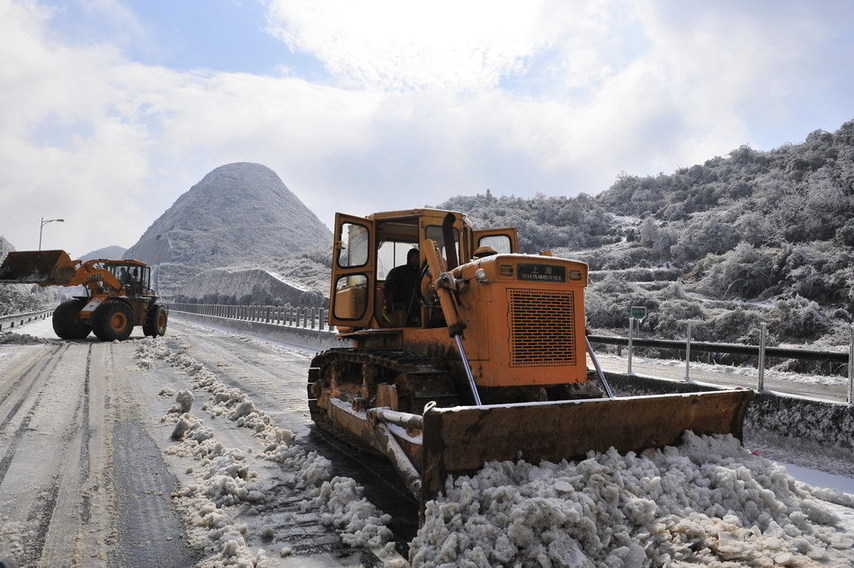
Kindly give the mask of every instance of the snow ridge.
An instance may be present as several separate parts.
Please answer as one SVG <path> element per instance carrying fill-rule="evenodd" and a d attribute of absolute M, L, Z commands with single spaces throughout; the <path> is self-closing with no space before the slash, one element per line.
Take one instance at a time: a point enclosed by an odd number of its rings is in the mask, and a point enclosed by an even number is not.
<path fill-rule="evenodd" d="M 191 411 L 195 396 L 188 389 L 173 393 L 170 388 L 160 392 L 162 396 L 174 396 L 176 401 L 161 421 L 175 424 L 172 436 L 174 443 L 166 453 L 194 458 L 196 465 L 186 471 L 194 480 L 173 494 L 173 499 L 190 529 L 188 536 L 191 545 L 209 555 L 196 566 L 260 566 L 276 542 L 278 556 L 290 556 L 293 549 L 278 538 L 272 524 L 255 519 L 250 523 L 241 519 L 258 517 L 262 509 L 277 510 L 297 499 L 299 511 L 316 513 L 323 524 L 335 528 L 347 546 L 370 548 L 378 557 L 393 556 L 394 548 L 393 535 L 386 525 L 390 518 L 379 511 L 362 496 L 362 489 L 350 478 L 331 475 L 331 463 L 325 458 L 302 448 L 292 431 L 279 427 L 239 389 L 228 387 L 200 363 L 186 354 L 185 348 L 173 351 L 162 338 L 140 339 L 136 353 L 137 365 L 144 369 L 153 368 L 154 360 L 164 360 L 189 376 L 193 390 L 206 392 L 209 396 L 200 409 L 214 419 L 224 418 L 250 430 L 259 443 L 258 454 L 276 470 L 275 476 L 254 470 L 249 466 L 246 453 L 255 449 L 228 448 L 217 438 L 215 430 L 205 425 L 204 420 Z M 254 551 L 253 543 L 260 541 L 266 544 Z"/>

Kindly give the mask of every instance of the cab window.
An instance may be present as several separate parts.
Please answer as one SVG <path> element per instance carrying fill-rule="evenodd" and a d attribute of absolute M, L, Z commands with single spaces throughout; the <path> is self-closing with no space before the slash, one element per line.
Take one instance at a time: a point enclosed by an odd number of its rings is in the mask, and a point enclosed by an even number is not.
<path fill-rule="evenodd" d="M 484 246 L 488 246 L 494 249 L 499 254 L 508 254 L 512 252 L 512 244 L 509 235 L 497 234 L 495 235 L 490 235 L 482 237 L 478 241 L 478 247 Z"/>
<path fill-rule="evenodd" d="M 341 248 L 339 249 L 337 262 L 339 267 L 348 268 L 363 266 L 368 262 L 368 251 L 369 235 L 367 227 L 358 224 L 350 223 L 346 223 L 342 226 L 341 237 Z"/>

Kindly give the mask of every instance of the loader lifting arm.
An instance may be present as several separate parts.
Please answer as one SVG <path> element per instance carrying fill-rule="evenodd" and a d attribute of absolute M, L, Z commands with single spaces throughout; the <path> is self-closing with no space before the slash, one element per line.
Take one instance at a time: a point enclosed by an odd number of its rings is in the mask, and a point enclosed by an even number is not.
<path fill-rule="evenodd" d="M 144 267 L 145 263 L 133 260 L 114 261 L 103 259 L 93 259 L 85 261 L 71 259 L 68 253 L 62 250 L 51 250 L 47 251 L 11 251 L 0 268 L 0 283 L 10 283 L 37 284 L 43 287 L 50 286 L 73 286 L 82 285 L 89 290 L 91 296 L 105 291 L 112 295 L 121 295 L 124 285 L 109 268 L 110 264 L 120 263 L 123 265 Z"/>

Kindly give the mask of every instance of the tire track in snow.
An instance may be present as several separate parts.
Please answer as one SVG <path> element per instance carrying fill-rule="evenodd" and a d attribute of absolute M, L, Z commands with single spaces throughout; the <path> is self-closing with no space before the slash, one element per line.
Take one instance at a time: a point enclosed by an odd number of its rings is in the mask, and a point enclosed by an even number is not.
<path fill-rule="evenodd" d="M 51 396 L 51 380 L 57 370 L 65 366 L 68 349 L 68 344 L 53 347 L 28 366 L 13 383 L 0 404 L 10 402 L 11 406 L 0 426 L 0 430 L 7 428 L 26 410 L 12 436 L 8 447 L 0 463 L 0 485 L 4 481 L 26 436 L 38 431 L 30 425 L 34 419 L 38 419 L 45 396 Z M 34 490 L 34 497 L 25 518 L 26 546 L 18 557 L 23 565 L 33 564 L 41 558 L 60 494 L 61 486 L 65 473 L 49 475 L 50 482 Z M 59 448 L 67 448 L 78 431 L 73 428 L 65 428 L 65 434 L 59 438 Z M 60 452 L 62 467 L 60 471 L 66 471 L 71 452 Z M 74 413 L 75 417 L 79 416 L 83 401 L 78 400 Z M 88 371 L 83 378 L 88 383 Z M 79 425 L 79 418 L 73 421 Z M 8 374 L 14 373 L 19 370 L 12 370 Z"/>
<path fill-rule="evenodd" d="M 44 382 L 58 365 L 66 349 L 64 346 L 54 346 L 46 353 L 31 363 L 10 386 L 9 390 L 0 399 L 0 408 L 8 402 L 12 402 L 11 406 L 0 424 L 0 433 L 4 433 L 5 429 L 17 418 L 22 407 L 29 398 L 33 390 Z M 3 482 L 20 444 L 21 440 L 28 429 L 34 411 L 40 403 L 42 393 L 38 392 L 29 406 L 26 413 L 12 435 L 6 451 L 0 461 L 0 485 Z M 13 395 L 18 400 L 11 401 Z"/>
<path fill-rule="evenodd" d="M 89 451 L 89 444 L 91 436 L 90 423 L 90 389 L 93 347 L 91 343 L 87 349 L 82 388 L 82 394 L 73 413 L 73 420 L 60 439 L 60 447 L 68 449 L 59 469 L 60 473 L 54 476 L 52 485 L 46 493 L 46 498 L 36 500 L 44 506 L 34 510 L 30 520 L 37 525 L 33 549 L 42 564 L 53 565 L 67 558 L 75 548 L 76 532 L 68 530 L 69 519 L 82 526 L 88 523 L 88 497 L 80 498 L 77 490 L 88 482 L 90 472 Z M 58 518 L 59 527 L 53 525 Z M 57 508 L 62 512 L 57 515 Z"/>

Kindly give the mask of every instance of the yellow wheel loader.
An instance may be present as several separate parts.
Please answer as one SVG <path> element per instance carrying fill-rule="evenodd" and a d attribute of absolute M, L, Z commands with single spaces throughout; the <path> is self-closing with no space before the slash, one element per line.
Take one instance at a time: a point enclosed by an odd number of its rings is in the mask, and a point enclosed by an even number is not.
<path fill-rule="evenodd" d="M 63 250 L 9 252 L 0 269 L 0 283 L 37 284 L 41 286 L 82 286 L 86 291 L 86 296 L 77 296 L 63 302 L 54 310 L 52 323 L 55 332 L 61 339 L 84 339 L 92 332 L 103 341 L 123 340 L 128 338 L 135 326 L 142 325 L 145 336 L 161 336 L 165 334 L 169 311 L 164 305 L 157 303 L 158 297 L 150 285 L 150 267 L 141 261 L 96 259 L 86 261 L 74 260 Z"/>
<path fill-rule="evenodd" d="M 429 209 L 376 213 L 365 218 L 336 214 L 329 321 L 352 346 L 317 353 L 310 366 L 307 391 L 310 414 L 317 425 L 345 439 L 386 454 L 422 505 L 443 489 L 447 478 L 473 472 L 492 460 L 558 461 L 586 455 L 589 450 L 638 451 L 677 443 L 685 429 L 700 434 L 732 434 L 741 439 L 744 414 L 753 391 L 742 389 L 705 393 L 631 397 L 614 397 L 586 338 L 584 295 L 589 270 L 585 263 L 555 257 L 548 251 L 536 255 L 518 254 L 516 229 L 474 230 L 463 213 Z M 399 288 L 391 269 L 418 257 L 408 304 L 388 293 Z"/>

